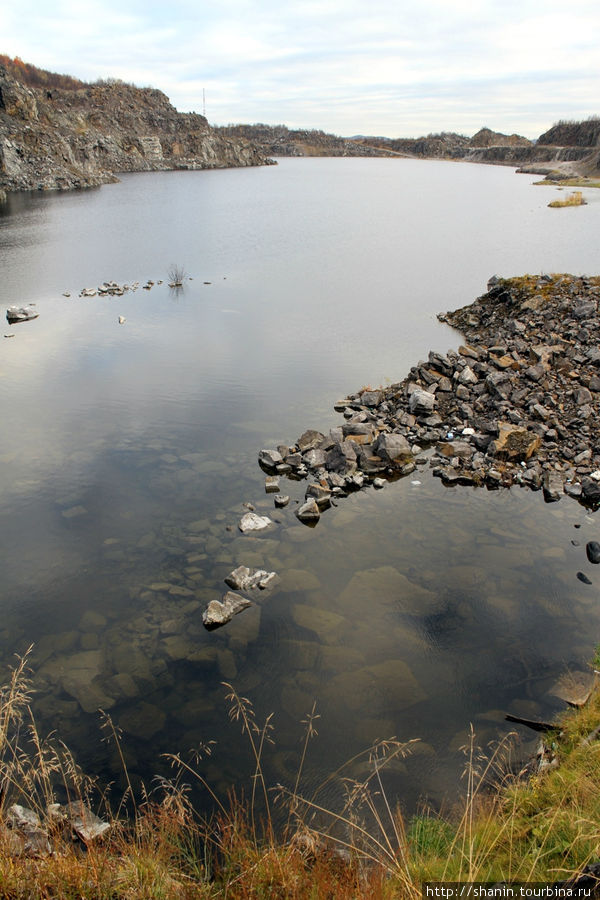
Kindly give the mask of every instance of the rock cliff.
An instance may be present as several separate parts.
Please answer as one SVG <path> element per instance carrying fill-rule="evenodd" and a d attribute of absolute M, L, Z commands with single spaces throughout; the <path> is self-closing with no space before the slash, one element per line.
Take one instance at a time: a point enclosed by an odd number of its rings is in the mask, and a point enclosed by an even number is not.
<path fill-rule="evenodd" d="M 214 130 L 203 116 L 193 113 L 179 113 L 160 90 L 114 82 L 87 84 L 75 81 L 73 87 L 57 87 L 52 84 L 45 88 L 29 86 L 16 78 L 5 65 L 0 64 L 0 191 L 66 189 L 91 186 L 116 180 L 115 173 L 175 169 L 195 169 L 263 165 L 271 162 L 257 148 L 240 138 L 230 138 Z"/>

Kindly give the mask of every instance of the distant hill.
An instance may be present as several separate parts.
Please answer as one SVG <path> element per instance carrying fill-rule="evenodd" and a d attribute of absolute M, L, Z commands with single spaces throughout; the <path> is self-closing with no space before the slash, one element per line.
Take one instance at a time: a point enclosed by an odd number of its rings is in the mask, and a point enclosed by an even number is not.
<path fill-rule="evenodd" d="M 292 130 L 283 125 L 272 126 L 263 124 L 245 125 L 230 125 L 217 130 L 231 137 L 243 137 L 259 147 L 264 153 L 274 156 L 404 156 L 431 159 L 462 159 L 467 161 L 509 165 L 534 170 L 542 173 L 566 166 L 575 172 L 592 173 L 598 170 L 598 156 L 595 152 L 600 132 L 600 119 L 593 119 L 583 123 L 559 123 L 534 142 L 518 134 L 507 135 L 483 126 L 472 138 L 453 132 L 443 132 L 415 138 L 394 138 L 358 135 L 346 138 L 316 130 Z"/>

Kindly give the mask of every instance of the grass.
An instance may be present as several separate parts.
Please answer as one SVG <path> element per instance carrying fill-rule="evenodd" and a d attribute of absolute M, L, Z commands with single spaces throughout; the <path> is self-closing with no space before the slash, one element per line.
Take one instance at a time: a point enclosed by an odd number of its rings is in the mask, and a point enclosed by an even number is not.
<path fill-rule="evenodd" d="M 565 199 L 551 201 L 548 205 L 549 207 L 554 208 L 572 207 L 577 206 L 586 205 L 587 202 L 584 198 L 581 191 L 572 191 Z"/>
<path fill-rule="evenodd" d="M 553 176 L 549 174 L 542 180 L 533 183 L 540 186 L 560 186 L 573 187 L 600 188 L 600 180 L 584 176 L 580 176 L 565 178 Z"/>
<path fill-rule="evenodd" d="M 600 693 L 596 692 L 584 708 L 567 714 L 559 732 L 547 738 L 547 753 L 556 757 L 558 764 L 525 778 L 514 772 L 510 736 L 483 754 L 471 729 L 465 742 L 464 797 L 446 818 L 425 810 L 407 822 L 386 793 L 383 773 L 391 761 L 410 753 L 414 742 L 380 741 L 333 773 L 310 795 L 302 792 L 303 770 L 317 732 L 318 715 L 314 706 L 304 721 L 300 761 L 293 785 L 267 785 L 262 762 L 273 740 L 272 719 L 257 722 L 252 704 L 229 684 L 224 685 L 232 726 L 242 730 L 254 765 L 247 791 L 220 799 L 202 774 L 204 759 L 212 753 L 212 744 L 198 748 L 191 760 L 169 754 L 173 777 L 157 779 L 137 797 L 129 786 L 114 809 L 109 794 L 80 772 L 68 750 L 56 738 L 42 739 L 33 720 L 26 658 L 18 662 L 0 696 L 0 897 L 28 900 L 156 900 L 282 898 L 293 900 L 418 898 L 423 881 L 522 881 L 547 883 L 568 878 L 599 857 L 600 838 Z M 110 822 L 110 829 L 98 840 L 74 839 L 72 829 L 46 809 L 58 799 L 83 801 Z M 13 826 L 15 802 L 34 810 L 51 849 L 15 852 L 20 833 Z M 197 816 L 188 798 L 192 781 L 208 792 L 214 811 L 210 818 Z M 341 780 L 347 791 L 342 809 L 329 810 L 320 798 L 333 779 Z M 129 785 L 120 736 L 109 717 L 104 715 L 105 735 L 116 744 Z M 362 781 L 349 776 L 357 761 L 367 764 Z"/>

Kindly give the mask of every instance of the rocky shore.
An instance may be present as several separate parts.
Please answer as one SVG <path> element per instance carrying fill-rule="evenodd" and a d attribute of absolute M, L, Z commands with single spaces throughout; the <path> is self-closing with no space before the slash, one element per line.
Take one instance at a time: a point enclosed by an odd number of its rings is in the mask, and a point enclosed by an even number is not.
<path fill-rule="evenodd" d="M 459 329 L 467 340 L 456 351 L 430 352 L 427 360 L 417 363 L 403 381 L 378 389 L 364 389 L 334 405 L 346 420 L 326 434 L 307 430 L 293 445 L 261 450 L 258 462 L 268 474 L 309 479 L 305 500 L 295 512 L 299 519 L 313 524 L 333 500 L 367 484 L 382 487 L 386 480 L 408 475 L 419 465 L 428 467 L 447 485 L 464 484 L 492 489 L 519 485 L 542 491 L 547 502 L 558 501 L 565 493 L 592 507 L 600 504 L 600 426 L 597 415 L 600 395 L 600 277 L 578 277 L 564 274 L 490 279 L 487 292 L 467 307 L 438 316 L 441 320 Z"/>

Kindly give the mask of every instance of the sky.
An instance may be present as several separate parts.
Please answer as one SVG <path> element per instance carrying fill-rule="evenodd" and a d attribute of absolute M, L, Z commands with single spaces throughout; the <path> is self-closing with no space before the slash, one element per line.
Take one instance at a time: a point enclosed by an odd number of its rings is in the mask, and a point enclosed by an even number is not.
<path fill-rule="evenodd" d="M 89 80 L 116 78 L 162 89 L 179 110 L 202 112 L 204 96 L 207 119 L 213 124 L 266 122 L 296 128 L 316 128 L 342 135 L 360 134 L 408 137 L 446 130 L 472 135 L 482 126 L 535 138 L 559 119 L 580 119 L 600 114 L 600 0 L 309 0 L 169 0 L 2 0 L 0 7 L 0 51 L 51 70 Z"/>

